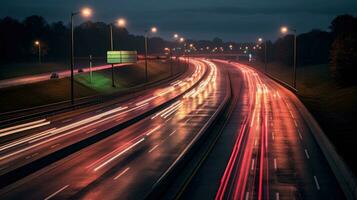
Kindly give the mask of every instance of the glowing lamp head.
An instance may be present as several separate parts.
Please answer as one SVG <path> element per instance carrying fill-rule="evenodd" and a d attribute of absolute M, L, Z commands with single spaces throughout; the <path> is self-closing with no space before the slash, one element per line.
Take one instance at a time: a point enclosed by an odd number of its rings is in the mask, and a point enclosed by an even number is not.
<path fill-rule="evenodd" d="M 156 33 L 157 32 L 157 28 L 156 27 L 152 27 L 151 30 L 152 33 Z"/>
<path fill-rule="evenodd" d="M 260 38 L 259 37 L 258 42 L 262 42 L 263 40 L 264 39 Z"/>
<path fill-rule="evenodd" d="M 285 33 L 284 34 L 288 32 L 289 31 L 288 27 L 284 26 L 282 27 L 281 28 L 281 33 Z"/>
<path fill-rule="evenodd" d="M 83 8 L 81 11 L 81 15 L 85 17 L 90 17 L 92 14 L 92 10 L 89 8 Z"/>
<path fill-rule="evenodd" d="M 38 45 L 36 46 L 40 45 L 40 42 L 39 41 L 35 41 L 35 45 Z"/>
<path fill-rule="evenodd" d="M 193 44 L 190 44 L 190 47 L 193 47 Z"/>
<path fill-rule="evenodd" d="M 179 37 L 178 34 L 174 34 L 174 38 L 178 39 L 177 38 Z"/>
<path fill-rule="evenodd" d="M 126 20 L 123 18 L 121 18 L 117 20 L 117 25 L 120 27 L 125 27 L 126 25 Z"/>
<path fill-rule="evenodd" d="M 185 40 L 185 39 L 181 37 L 180 40 L 180 42 L 184 42 Z"/>

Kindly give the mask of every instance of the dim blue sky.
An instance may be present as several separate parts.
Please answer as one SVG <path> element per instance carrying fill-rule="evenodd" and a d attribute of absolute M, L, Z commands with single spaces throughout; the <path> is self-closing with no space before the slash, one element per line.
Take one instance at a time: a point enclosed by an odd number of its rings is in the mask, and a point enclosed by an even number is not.
<path fill-rule="evenodd" d="M 156 25 L 159 29 L 159 35 L 167 38 L 175 32 L 183 34 L 185 37 L 197 39 L 211 39 L 216 36 L 225 40 L 240 41 L 252 41 L 259 37 L 263 37 L 271 39 L 276 39 L 279 35 L 278 28 L 283 24 L 296 28 L 300 32 L 305 32 L 315 28 L 327 30 L 331 20 L 337 15 L 347 13 L 357 15 L 357 0 L 245 0 L 139 0 L 1 0 L 0 5 L 0 17 L 10 16 L 22 19 L 27 16 L 35 14 L 44 16 L 49 22 L 61 20 L 65 22 L 69 22 L 69 13 L 85 5 L 93 8 L 95 11 L 92 21 L 103 21 L 107 22 L 112 21 L 119 17 L 124 17 L 128 19 L 128 31 L 138 34 L 142 33 L 147 26 Z M 80 22 L 79 18 L 76 22 Z"/>

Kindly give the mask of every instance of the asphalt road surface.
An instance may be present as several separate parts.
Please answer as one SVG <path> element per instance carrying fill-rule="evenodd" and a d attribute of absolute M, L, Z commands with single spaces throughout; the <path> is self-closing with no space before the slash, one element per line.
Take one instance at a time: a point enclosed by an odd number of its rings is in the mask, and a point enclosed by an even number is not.
<path fill-rule="evenodd" d="M 186 91 L 202 78 L 206 71 L 206 67 L 201 63 L 193 61 L 193 65 L 179 79 L 143 92 L 140 96 L 127 100 L 129 101 L 122 102 L 115 100 L 75 111 L 52 116 L 45 118 L 14 125 L 10 127 L 5 127 L 0 129 L 0 175 L 4 174 L 58 150 L 108 129 L 129 120 L 146 112 L 172 99 Z"/>
<path fill-rule="evenodd" d="M 342 191 L 321 150 L 317 144 L 306 122 L 307 118 L 300 113 L 300 104 L 298 98 L 292 93 L 264 75 L 249 67 L 238 63 L 230 64 L 226 62 L 217 60 L 217 65 L 227 67 L 234 78 L 235 91 L 240 87 L 240 92 L 233 94 L 239 99 L 234 112 L 217 144 L 184 193 L 181 199 L 277 199 L 345 199 Z"/>
<path fill-rule="evenodd" d="M 51 79 L 51 74 L 53 73 L 45 73 L 41 74 L 24 76 L 8 79 L 0 80 L 0 89 L 3 88 L 21 85 L 34 83 L 49 80 Z M 63 78 L 68 77 L 70 76 L 71 72 L 70 70 L 64 70 L 56 73 L 59 75 L 59 78 Z M 104 66 L 100 66 L 92 67 L 92 71 L 95 71 L 107 69 L 111 68 L 111 65 L 102 65 Z M 85 72 L 89 72 L 91 68 L 83 68 L 83 73 Z M 128 64 L 126 64 L 117 64 L 114 66 L 124 66 Z M 78 74 L 78 69 L 74 70 L 74 74 Z"/>
<path fill-rule="evenodd" d="M 199 131 L 217 109 L 227 93 L 225 78 L 213 63 L 201 60 L 194 61 L 196 72 L 186 80 L 190 82 L 196 79 L 206 68 L 207 72 L 197 85 L 180 98 L 162 110 L 118 132 L 107 138 L 49 166 L 1 190 L 0 199 L 26 199 L 30 196 L 34 199 L 96 199 L 100 198 L 111 199 L 142 199 L 149 193 L 155 184 L 170 167 L 180 155 L 198 135 Z M 183 81 L 174 83 L 179 85 L 186 83 Z"/>

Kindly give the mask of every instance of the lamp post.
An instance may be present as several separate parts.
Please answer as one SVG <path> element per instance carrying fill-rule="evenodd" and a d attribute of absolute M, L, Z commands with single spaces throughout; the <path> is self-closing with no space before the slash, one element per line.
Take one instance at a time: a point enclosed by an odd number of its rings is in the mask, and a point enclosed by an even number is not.
<path fill-rule="evenodd" d="M 264 40 L 264 65 L 265 73 L 267 73 L 267 40 Z M 261 43 L 263 42 L 263 38 L 258 38 L 258 42 Z"/>
<path fill-rule="evenodd" d="M 148 35 L 149 35 L 147 30 L 145 30 L 145 79 L 147 83 L 148 81 L 148 64 L 147 60 L 148 52 Z M 157 28 L 156 27 L 152 27 L 150 31 L 151 33 L 155 33 L 157 32 Z"/>
<path fill-rule="evenodd" d="M 38 46 L 38 59 L 40 65 L 41 63 L 41 44 L 39 40 L 37 40 L 36 42 L 35 40 L 35 45 Z"/>
<path fill-rule="evenodd" d="M 109 23 L 109 27 L 110 41 L 110 50 L 113 51 L 114 51 L 114 47 L 113 34 L 113 27 L 114 23 Z M 126 20 L 122 18 L 119 18 L 116 22 L 117 26 L 123 28 L 121 27 L 125 27 L 126 23 Z M 111 66 L 112 66 L 111 69 L 112 83 L 112 87 L 115 87 L 114 72 L 114 63 L 112 63 Z"/>
<path fill-rule="evenodd" d="M 293 86 L 296 90 L 296 73 L 297 51 L 297 36 L 296 31 L 297 33 L 296 29 L 291 29 L 292 33 L 293 31 L 294 39 L 293 45 L 294 50 L 293 63 L 293 67 L 292 80 Z M 285 34 L 289 32 L 289 28 L 285 26 L 281 27 L 281 31 L 284 35 Z"/>
<path fill-rule="evenodd" d="M 70 58 L 71 76 L 71 104 L 74 104 L 74 25 L 73 20 L 74 16 L 81 14 L 82 16 L 87 17 L 91 16 L 92 12 L 93 11 L 89 8 L 83 8 L 82 10 L 74 12 L 71 13 L 71 27 L 70 52 Z"/>

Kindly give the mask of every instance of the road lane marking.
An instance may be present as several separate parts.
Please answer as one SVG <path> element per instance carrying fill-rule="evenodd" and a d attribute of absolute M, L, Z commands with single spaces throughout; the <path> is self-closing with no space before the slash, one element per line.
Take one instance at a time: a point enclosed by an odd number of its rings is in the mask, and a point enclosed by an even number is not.
<path fill-rule="evenodd" d="M 154 131 L 158 130 L 161 126 L 162 125 L 158 125 L 158 126 L 151 130 L 146 133 L 147 136 L 150 136 Z"/>
<path fill-rule="evenodd" d="M 272 139 L 275 140 L 275 136 L 273 131 L 272 134 Z"/>
<path fill-rule="evenodd" d="M 104 109 L 100 109 L 96 111 L 94 112 L 97 113 L 98 113 L 102 111 Z"/>
<path fill-rule="evenodd" d="M 316 176 L 314 176 L 315 183 L 318 191 L 319 189 L 320 191 L 320 186 Z"/>
<path fill-rule="evenodd" d="M 174 134 L 177 130 L 175 130 L 173 131 L 168 135 L 170 136 Z"/>
<path fill-rule="evenodd" d="M 57 144 L 55 144 L 50 147 L 51 149 L 56 147 L 60 145 L 58 142 Z"/>
<path fill-rule="evenodd" d="M 255 139 L 254 144 L 255 147 L 257 144 L 257 139 Z"/>
<path fill-rule="evenodd" d="M 71 118 L 69 119 L 63 120 L 62 123 L 66 123 L 71 121 L 72 119 Z"/>
<path fill-rule="evenodd" d="M 129 167 L 127 168 L 115 177 L 114 180 L 118 179 L 120 177 L 126 173 L 130 168 Z"/>
<path fill-rule="evenodd" d="M 98 129 L 92 129 L 86 132 L 86 134 L 88 134 L 93 132 L 97 130 Z"/>
<path fill-rule="evenodd" d="M 274 159 L 274 168 L 276 172 L 277 170 L 277 162 L 275 157 Z"/>
<path fill-rule="evenodd" d="M 279 200 L 280 198 L 280 196 L 278 192 L 276 194 L 276 200 Z"/>
<path fill-rule="evenodd" d="M 94 169 L 94 171 L 97 171 L 109 163 L 117 158 L 131 149 L 137 145 L 145 140 L 145 138 L 142 138 L 142 139 L 130 146 L 116 155 L 106 161 Z"/>
<path fill-rule="evenodd" d="M 301 141 L 303 139 L 300 131 L 298 129 L 298 133 Z"/>
<path fill-rule="evenodd" d="M 308 149 L 303 150 L 305 151 L 305 154 L 308 160 L 310 158 L 309 154 L 307 150 Z"/>
<path fill-rule="evenodd" d="M 294 121 L 294 123 L 297 129 L 298 125 L 295 119 Z"/>
<path fill-rule="evenodd" d="M 254 169 L 255 159 L 252 159 L 251 169 L 253 172 Z"/>
<path fill-rule="evenodd" d="M 55 196 L 56 195 L 64 190 L 68 187 L 70 186 L 68 185 L 67 185 L 63 187 L 52 194 L 44 199 L 44 200 L 48 200 Z"/>
<path fill-rule="evenodd" d="M 249 192 L 246 192 L 246 198 L 244 199 L 249 200 Z"/>
<path fill-rule="evenodd" d="M 148 151 L 150 153 L 156 149 L 159 145 L 158 144 L 156 145 Z"/>

